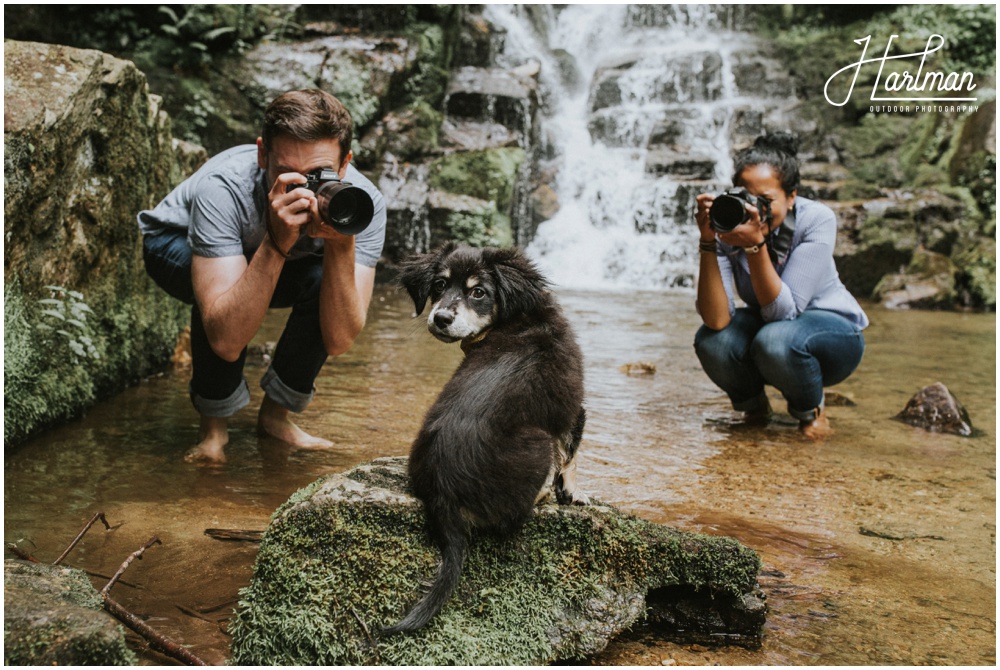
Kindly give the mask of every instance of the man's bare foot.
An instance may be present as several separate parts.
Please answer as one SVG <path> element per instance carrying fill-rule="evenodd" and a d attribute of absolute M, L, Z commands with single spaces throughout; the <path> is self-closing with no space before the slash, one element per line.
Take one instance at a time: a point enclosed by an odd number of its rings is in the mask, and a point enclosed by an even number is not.
<path fill-rule="evenodd" d="M 199 443 L 186 454 L 184 458 L 186 462 L 202 465 L 213 465 L 225 463 L 226 459 L 224 449 L 228 442 L 228 420 L 224 418 L 202 416 L 199 431 Z"/>
<path fill-rule="evenodd" d="M 332 442 L 323 438 L 312 436 L 306 433 L 293 423 L 289 417 L 290 411 L 265 396 L 258 415 L 258 422 L 257 426 L 258 434 L 265 435 L 302 448 L 326 448 L 334 446 Z"/>
<path fill-rule="evenodd" d="M 825 413 L 825 409 L 821 407 L 813 421 L 801 421 L 799 427 L 800 432 L 806 437 L 813 440 L 821 440 L 833 434 L 833 430 Z"/>

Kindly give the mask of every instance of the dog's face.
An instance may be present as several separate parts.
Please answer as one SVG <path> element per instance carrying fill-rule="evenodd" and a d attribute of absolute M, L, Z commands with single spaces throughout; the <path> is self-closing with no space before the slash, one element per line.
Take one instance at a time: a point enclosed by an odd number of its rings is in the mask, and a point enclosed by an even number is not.
<path fill-rule="evenodd" d="M 421 313 L 429 299 L 432 307 L 427 319 L 428 330 L 441 341 L 475 340 L 495 324 L 521 313 L 535 309 L 540 305 L 546 290 L 546 283 L 526 258 L 516 249 L 479 249 L 449 244 L 434 252 L 413 257 L 401 264 L 399 280 L 412 297 L 417 314 Z"/>
<path fill-rule="evenodd" d="M 487 274 L 479 271 L 474 264 L 452 263 L 442 265 L 437 271 L 431 284 L 430 293 L 431 308 L 427 321 L 428 330 L 436 337 L 446 343 L 469 338 L 474 339 L 491 327 L 497 314 L 496 291 Z"/>

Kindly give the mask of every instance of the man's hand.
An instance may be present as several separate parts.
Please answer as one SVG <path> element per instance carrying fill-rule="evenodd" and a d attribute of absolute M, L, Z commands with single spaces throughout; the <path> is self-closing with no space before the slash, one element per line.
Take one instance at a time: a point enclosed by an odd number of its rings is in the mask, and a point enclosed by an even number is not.
<path fill-rule="evenodd" d="M 298 188 L 288 191 L 290 185 L 306 183 L 306 178 L 299 173 L 292 172 L 279 175 L 272 186 L 268 196 L 269 200 L 268 219 L 267 223 L 269 238 L 281 254 L 287 256 L 290 250 L 299 238 L 305 226 L 319 222 L 318 203 L 314 193 L 306 188 Z"/>

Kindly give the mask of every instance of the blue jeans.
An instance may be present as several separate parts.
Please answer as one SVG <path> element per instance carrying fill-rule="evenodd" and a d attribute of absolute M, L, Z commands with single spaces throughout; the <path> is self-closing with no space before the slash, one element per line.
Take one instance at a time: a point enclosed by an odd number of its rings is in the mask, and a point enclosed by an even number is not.
<path fill-rule="evenodd" d="M 824 402 L 823 388 L 843 381 L 858 367 L 866 347 L 862 331 L 847 319 L 837 314 L 821 310 L 805 310 L 796 319 L 765 323 L 756 311 L 745 308 L 736 310 L 727 328 L 717 331 L 702 326 L 695 336 L 695 349 L 704 369 L 713 382 L 726 392 L 736 410 L 750 412 L 763 409 L 767 401 L 763 385 L 769 384 L 777 388 L 787 401 L 790 415 L 804 421 L 812 421 Z"/>
<path fill-rule="evenodd" d="M 171 296 L 192 306 L 191 339 L 193 373 L 190 388 L 191 401 L 201 415 L 213 417 L 229 417 L 250 403 L 249 388 L 243 373 L 247 350 L 234 362 L 224 360 L 211 349 L 194 296 L 191 274 L 191 253 L 184 229 L 143 236 L 143 255 L 147 272 L 153 280 Z M 260 383 L 269 398 L 292 412 L 301 412 L 311 400 L 314 392 L 314 382 L 328 355 L 322 340 L 319 318 L 319 298 L 322 275 L 322 259 L 319 255 L 286 262 L 270 303 L 271 308 L 293 308 L 276 347 L 271 364 Z"/>

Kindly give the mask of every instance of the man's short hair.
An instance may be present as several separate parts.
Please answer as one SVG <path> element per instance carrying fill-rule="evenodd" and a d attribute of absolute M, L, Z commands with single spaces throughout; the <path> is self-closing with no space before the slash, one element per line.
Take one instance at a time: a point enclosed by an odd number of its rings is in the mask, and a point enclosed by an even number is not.
<path fill-rule="evenodd" d="M 350 113 L 338 99 L 326 92 L 318 89 L 307 89 L 287 92 L 274 99 L 265 111 L 263 127 L 261 135 L 265 148 L 271 148 L 273 139 L 280 135 L 285 134 L 302 141 L 312 141 L 334 139 L 339 141 L 342 153 L 341 160 L 345 159 L 351 149 L 353 126 Z"/>

